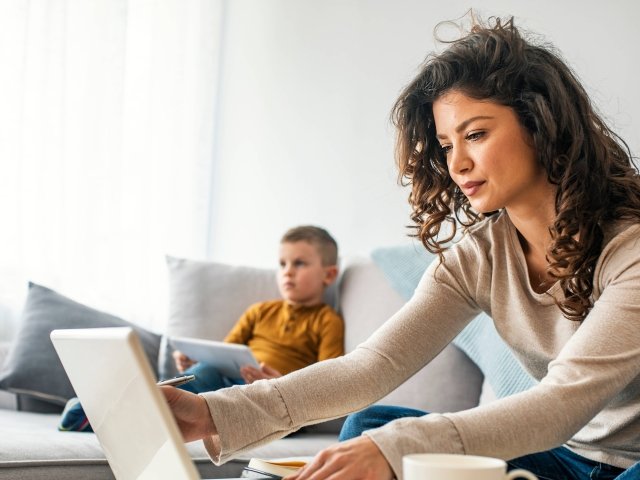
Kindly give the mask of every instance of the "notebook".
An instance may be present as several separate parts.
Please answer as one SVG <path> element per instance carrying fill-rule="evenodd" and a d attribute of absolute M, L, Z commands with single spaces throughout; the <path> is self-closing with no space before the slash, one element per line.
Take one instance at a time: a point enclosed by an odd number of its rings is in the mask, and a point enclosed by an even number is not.
<path fill-rule="evenodd" d="M 120 480 L 139 479 L 167 479 L 194 480 L 200 477 L 184 445 L 183 440 L 172 414 L 162 395 L 138 338 L 132 328 L 104 328 L 56 330 L 51 332 L 51 339 L 75 391 L 81 402 L 116 479 Z"/>

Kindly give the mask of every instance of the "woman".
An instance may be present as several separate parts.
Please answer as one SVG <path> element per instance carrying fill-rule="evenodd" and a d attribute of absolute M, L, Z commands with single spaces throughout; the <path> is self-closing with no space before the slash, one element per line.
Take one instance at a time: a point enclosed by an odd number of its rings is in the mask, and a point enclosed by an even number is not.
<path fill-rule="evenodd" d="M 480 310 L 490 313 L 502 337 L 539 384 L 530 390 L 465 412 L 441 415 L 406 410 L 393 422 L 387 411 L 367 410 L 349 420 L 346 435 L 356 437 L 324 450 L 294 478 L 402 479 L 401 458 L 409 452 L 443 452 L 494 456 L 508 460 L 511 468 L 526 468 L 543 479 L 638 478 L 640 465 L 640 181 L 626 144 L 610 130 L 591 106 L 588 96 L 568 66 L 548 48 L 537 46 L 523 39 L 511 20 L 488 26 L 475 25 L 467 36 L 452 43 L 444 53 L 430 57 L 415 80 L 404 90 L 393 110 L 398 131 L 397 156 L 401 175 L 412 188 L 410 198 L 417 235 L 429 250 L 441 256 L 426 272 L 412 299 L 363 345 L 345 357 L 321 363 L 274 381 L 193 397 L 169 388 L 163 389 L 187 441 L 202 438 L 215 461 L 224 461 L 243 450 L 282 436 L 302 426 L 360 410 L 378 400 L 430 361 Z M 460 227 L 465 236 L 452 247 L 447 246 Z M 452 227 L 441 237 L 442 224 Z"/>

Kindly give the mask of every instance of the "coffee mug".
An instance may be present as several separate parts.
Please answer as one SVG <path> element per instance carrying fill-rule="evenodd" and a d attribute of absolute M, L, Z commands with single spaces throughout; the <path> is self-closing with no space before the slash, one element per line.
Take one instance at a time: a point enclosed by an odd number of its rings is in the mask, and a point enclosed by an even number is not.
<path fill-rule="evenodd" d="M 496 458 L 453 454 L 412 454 L 403 456 L 403 480 L 508 480 L 520 478 L 531 480 L 538 480 L 534 474 L 525 470 L 513 470 L 507 473 L 507 465 L 505 461 Z"/>

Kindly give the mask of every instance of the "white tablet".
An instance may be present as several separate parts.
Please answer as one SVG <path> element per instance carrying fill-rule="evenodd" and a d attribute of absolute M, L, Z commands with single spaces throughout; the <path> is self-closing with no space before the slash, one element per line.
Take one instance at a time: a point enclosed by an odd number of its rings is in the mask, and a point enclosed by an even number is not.
<path fill-rule="evenodd" d="M 259 369 L 259 364 L 248 346 L 239 344 L 185 337 L 171 337 L 169 340 L 170 345 L 175 349 L 179 350 L 193 360 L 199 362 L 204 362 L 215 366 L 221 374 L 231 378 L 241 378 L 240 369 L 242 366 L 249 365 Z"/>

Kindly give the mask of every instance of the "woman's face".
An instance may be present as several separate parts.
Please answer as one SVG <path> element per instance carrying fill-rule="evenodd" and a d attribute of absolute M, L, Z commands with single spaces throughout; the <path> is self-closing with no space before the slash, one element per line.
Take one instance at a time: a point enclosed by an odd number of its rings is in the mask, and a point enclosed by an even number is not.
<path fill-rule="evenodd" d="M 502 209 L 527 211 L 549 201 L 550 186 L 544 168 L 537 162 L 532 140 L 526 129 L 522 127 L 513 109 L 487 100 L 476 100 L 457 91 L 449 91 L 433 103 L 433 111 L 437 136 L 446 158 L 450 176 L 466 196 L 474 210 L 484 213 Z"/>

